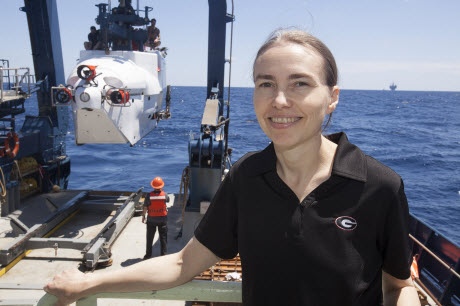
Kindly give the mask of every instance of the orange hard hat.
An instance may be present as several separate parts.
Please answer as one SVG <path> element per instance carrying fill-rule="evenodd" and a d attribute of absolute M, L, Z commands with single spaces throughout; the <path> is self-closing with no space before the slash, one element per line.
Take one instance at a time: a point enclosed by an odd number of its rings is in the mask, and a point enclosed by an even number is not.
<path fill-rule="evenodd" d="M 158 177 L 154 178 L 151 182 L 151 186 L 155 189 L 159 189 L 163 187 L 164 185 L 164 183 L 161 177 Z"/>

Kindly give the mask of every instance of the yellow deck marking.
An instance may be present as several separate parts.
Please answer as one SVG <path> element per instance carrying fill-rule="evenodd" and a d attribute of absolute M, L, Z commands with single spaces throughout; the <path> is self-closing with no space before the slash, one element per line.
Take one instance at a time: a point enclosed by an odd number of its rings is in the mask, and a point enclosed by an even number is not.
<path fill-rule="evenodd" d="M 2 276 L 14 266 L 23 258 L 31 252 L 33 250 L 26 250 L 13 261 L 5 267 L 4 268 L 0 270 L 0 277 Z M 63 225 L 74 216 L 78 213 L 80 209 L 77 209 L 77 210 L 58 224 L 58 225 L 45 235 L 42 237 L 47 238 L 50 236 Z"/>

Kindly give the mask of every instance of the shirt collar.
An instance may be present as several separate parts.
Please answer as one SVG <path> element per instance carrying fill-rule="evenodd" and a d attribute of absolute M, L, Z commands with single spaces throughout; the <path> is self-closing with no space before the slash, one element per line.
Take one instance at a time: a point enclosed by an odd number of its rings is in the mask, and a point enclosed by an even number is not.
<path fill-rule="evenodd" d="M 340 176 L 364 182 L 366 182 L 367 172 L 367 167 L 365 155 L 358 147 L 350 143 L 345 133 L 343 132 L 324 136 L 338 145 L 333 164 L 332 171 L 332 175 Z M 271 171 L 276 171 L 276 156 L 273 144 L 272 142 L 262 151 L 252 155 L 247 158 L 247 163 L 243 162 L 243 167 L 248 175 L 255 176 Z"/>
<path fill-rule="evenodd" d="M 364 182 L 366 182 L 367 174 L 367 165 L 365 155 L 359 148 L 348 141 L 348 138 L 344 132 L 328 135 L 325 137 L 338 145 L 336 153 L 334 159 L 332 170 L 332 175 L 336 175 L 345 177 Z"/>

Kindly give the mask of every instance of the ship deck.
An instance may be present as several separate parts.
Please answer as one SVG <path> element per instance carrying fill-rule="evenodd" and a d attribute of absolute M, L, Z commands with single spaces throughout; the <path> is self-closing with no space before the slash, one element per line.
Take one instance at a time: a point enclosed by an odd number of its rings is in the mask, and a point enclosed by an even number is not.
<path fill-rule="evenodd" d="M 41 288 L 57 274 L 64 270 L 78 268 L 82 271 L 87 271 L 82 262 L 82 256 L 79 250 L 65 249 L 44 248 L 31 251 L 14 265 L 0 267 L 0 305 L 34 305 L 45 293 Z M 141 217 L 134 215 L 112 247 L 112 265 L 103 269 L 97 268 L 93 273 L 117 269 L 131 265 L 141 261 L 145 253 L 145 225 L 141 221 Z M 82 239 L 91 239 L 100 231 L 113 215 L 115 211 L 110 212 L 99 208 L 95 205 L 85 205 L 71 218 L 53 233 L 51 237 Z M 46 197 L 59 207 L 82 191 L 78 190 L 67 190 L 56 193 L 43 194 L 32 197 L 25 201 L 22 209 L 15 211 L 14 215 L 29 227 L 42 220 L 51 213 Z M 177 202 L 174 194 L 170 194 L 171 201 L 168 205 L 168 253 L 178 252 L 188 241 L 187 231 L 184 227 L 183 238 L 175 239 L 181 227 L 182 210 Z M 98 300 L 98 305 L 185 305 L 185 301 L 127 300 L 107 300 Z M 0 248 L 9 243 L 14 239 L 11 226 L 8 218 L 0 218 Z M 159 256 L 160 250 L 157 231 L 154 241 L 153 256 Z M 103 192 L 103 194 L 118 194 L 109 192 Z M 93 192 L 89 195 L 97 193 Z"/>

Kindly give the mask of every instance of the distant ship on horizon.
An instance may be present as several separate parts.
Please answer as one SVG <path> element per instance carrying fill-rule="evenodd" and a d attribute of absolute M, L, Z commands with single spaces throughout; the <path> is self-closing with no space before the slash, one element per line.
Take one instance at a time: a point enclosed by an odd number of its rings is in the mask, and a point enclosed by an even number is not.
<path fill-rule="evenodd" d="M 395 91 L 397 87 L 396 83 L 395 85 L 394 82 L 388 87 L 392 90 L 390 91 Z"/>

